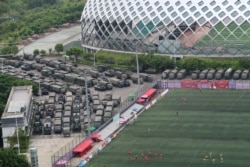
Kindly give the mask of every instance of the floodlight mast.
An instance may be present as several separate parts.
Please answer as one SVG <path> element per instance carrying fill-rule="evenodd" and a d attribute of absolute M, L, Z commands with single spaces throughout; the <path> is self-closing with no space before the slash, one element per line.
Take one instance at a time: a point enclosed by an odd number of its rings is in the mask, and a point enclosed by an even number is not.
<path fill-rule="evenodd" d="M 2 74 L 3 72 L 3 58 L 2 61 L 1 68 Z"/>
<path fill-rule="evenodd" d="M 89 97 L 88 91 L 87 80 L 86 73 L 86 69 L 84 72 L 85 87 L 85 93 L 86 105 L 88 120 L 88 137 L 90 137 L 90 113 L 89 104 L 89 100 L 88 97 L 89 99 L 88 95 Z"/>
<path fill-rule="evenodd" d="M 140 94 L 140 86 L 139 73 L 139 63 L 137 49 L 137 40 L 135 44 L 136 44 L 135 50 L 136 52 L 136 60 L 137 74 L 137 78 L 138 90 L 138 94 Z"/>
<path fill-rule="evenodd" d="M 19 134 L 18 130 L 19 132 L 17 121 L 17 112 L 15 112 L 15 116 L 16 128 L 17 141 L 18 147 L 18 155 L 20 155 L 20 146 L 19 143 L 20 145 L 19 140 Z"/>

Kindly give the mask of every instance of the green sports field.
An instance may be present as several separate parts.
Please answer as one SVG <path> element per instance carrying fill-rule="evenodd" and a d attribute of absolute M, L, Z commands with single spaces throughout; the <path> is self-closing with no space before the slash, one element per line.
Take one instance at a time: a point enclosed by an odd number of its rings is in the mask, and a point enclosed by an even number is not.
<path fill-rule="evenodd" d="M 168 94 L 158 102 L 151 108 L 140 115 L 134 125 L 130 125 L 123 130 L 107 147 L 89 162 L 86 166 L 91 167 L 164 167 L 208 167 L 212 166 L 221 167 L 245 167 L 250 166 L 250 111 L 250 91 L 230 90 L 197 90 L 192 90 L 177 89 L 170 90 Z M 148 158 L 148 163 L 141 156 L 142 151 Z M 138 156 L 137 160 L 130 160 L 136 155 Z M 127 155 L 128 150 L 131 150 L 131 156 Z M 163 154 L 162 158 L 158 155 Z"/>

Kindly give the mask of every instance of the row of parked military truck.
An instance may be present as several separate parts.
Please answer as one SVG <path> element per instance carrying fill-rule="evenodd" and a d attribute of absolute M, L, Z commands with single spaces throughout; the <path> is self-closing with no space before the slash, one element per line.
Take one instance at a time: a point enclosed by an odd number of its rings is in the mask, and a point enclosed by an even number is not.
<path fill-rule="evenodd" d="M 162 72 L 162 79 L 171 79 L 169 80 L 179 79 L 190 78 L 194 80 L 201 79 L 206 79 L 210 80 L 217 79 L 215 80 L 226 79 L 231 79 L 238 80 L 243 79 L 241 80 L 246 80 L 250 78 L 250 71 L 248 70 L 234 70 L 231 68 L 226 69 L 228 70 L 221 70 L 223 69 L 217 70 L 212 69 L 208 70 L 207 69 L 203 70 L 195 70 L 191 72 L 191 76 L 189 72 L 189 76 L 187 72 L 185 69 L 178 70 L 176 69 L 170 70 L 172 69 L 168 69 Z"/>
<path fill-rule="evenodd" d="M 111 119 L 116 110 L 116 107 L 120 105 L 121 101 L 121 96 L 113 96 L 112 93 L 106 93 L 103 99 L 100 98 L 98 93 L 88 94 L 89 106 L 89 111 L 87 110 L 86 101 L 86 96 L 82 96 L 81 92 L 77 92 L 74 96 L 71 91 L 67 91 L 65 95 L 61 94 L 57 96 L 54 92 L 49 93 L 47 104 L 41 103 L 34 107 L 34 117 L 33 134 L 39 134 L 50 135 L 54 132 L 56 134 L 62 134 L 66 137 L 71 135 L 71 132 L 79 132 L 83 129 L 87 129 L 90 124 L 93 128 L 97 128 L 110 119 Z"/>
<path fill-rule="evenodd" d="M 21 79 L 23 78 L 34 81 L 35 83 L 40 84 L 42 90 L 42 94 L 46 94 L 51 91 L 58 93 L 65 93 L 68 89 L 73 92 L 76 92 L 79 86 L 85 86 L 86 83 L 90 87 L 94 87 L 95 90 L 99 91 L 112 90 L 114 86 L 119 88 L 131 86 L 131 82 L 137 84 L 138 82 L 143 85 L 143 82 L 153 82 L 153 76 L 149 74 L 141 73 L 140 72 L 138 80 L 138 75 L 120 68 L 108 68 L 107 66 L 101 65 L 95 67 L 91 69 L 82 68 L 78 68 L 76 64 L 71 63 L 67 63 L 57 60 L 46 59 L 39 57 L 34 58 L 35 62 L 33 61 L 25 61 L 15 60 L 1 59 L 6 68 L 11 68 L 3 72 Z M 22 72 L 17 73 L 15 69 L 21 67 Z M 72 84 L 69 88 L 68 83 Z"/>

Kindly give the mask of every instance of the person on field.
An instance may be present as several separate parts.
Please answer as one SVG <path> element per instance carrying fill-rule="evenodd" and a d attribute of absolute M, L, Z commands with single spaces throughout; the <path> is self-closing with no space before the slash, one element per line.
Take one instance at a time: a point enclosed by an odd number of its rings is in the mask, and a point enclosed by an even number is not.
<path fill-rule="evenodd" d="M 160 153 L 160 158 L 163 158 L 163 153 Z"/>
<path fill-rule="evenodd" d="M 128 155 L 129 157 L 131 155 L 131 151 L 129 149 L 127 153 Z"/>

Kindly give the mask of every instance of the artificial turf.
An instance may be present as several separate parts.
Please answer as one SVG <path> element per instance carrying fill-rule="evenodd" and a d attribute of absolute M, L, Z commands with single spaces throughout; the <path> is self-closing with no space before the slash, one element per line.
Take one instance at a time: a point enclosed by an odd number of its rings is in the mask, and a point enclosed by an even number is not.
<path fill-rule="evenodd" d="M 119 133 L 117 137 L 111 143 L 89 162 L 86 166 L 99 167 L 142 167 L 146 166 L 159 167 L 207 167 L 211 166 L 226 167 L 243 167 L 250 166 L 249 156 L 250 154 L 250 114 L 249 110 L 250 94 L 250 90 L 208 90 L 175 89 L 171 90 L 151 108 L 140 115 L 134 125 L 129 125 Z M 148 156 L 148 163 L 141 156 L 141 152 Z M 137 160 L 130 160 L 136 155 L 138 156 Z M 131 155 L 127 155 L 128 150 L 131 150 Z M 163 154 L 162 158 L 158 155 Z"/>

